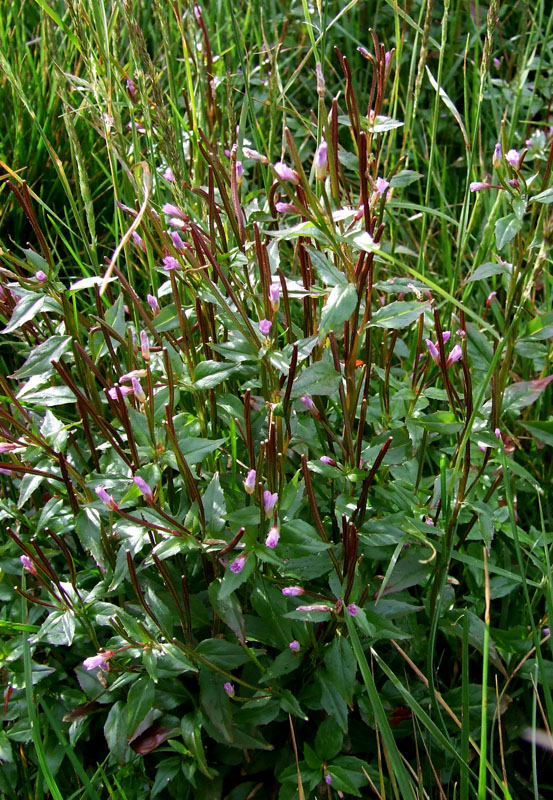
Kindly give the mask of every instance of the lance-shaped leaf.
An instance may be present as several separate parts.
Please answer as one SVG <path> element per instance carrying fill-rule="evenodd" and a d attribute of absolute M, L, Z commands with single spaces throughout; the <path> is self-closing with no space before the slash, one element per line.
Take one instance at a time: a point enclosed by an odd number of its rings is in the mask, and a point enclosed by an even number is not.
<path fill-rule="evenodd" d="M 418 319 L 420 315 L 429 309 L 429 303 L 416 301 L 395 301 L 379 309 L 373 314 L 369 324 L 375 326 L 390 329 L 400 329 L 406 327 Z"/>
<path fill-rule="evenodd" d="M 357 304 L 357 292 L 355 286 L 350 283 L 344 282 L 335 286 L 332 290 L 322 311 L 319 332 L 319 340 L 322 342 L 327 335 L 333 330 L 337 328 L 350 318 Z"/>

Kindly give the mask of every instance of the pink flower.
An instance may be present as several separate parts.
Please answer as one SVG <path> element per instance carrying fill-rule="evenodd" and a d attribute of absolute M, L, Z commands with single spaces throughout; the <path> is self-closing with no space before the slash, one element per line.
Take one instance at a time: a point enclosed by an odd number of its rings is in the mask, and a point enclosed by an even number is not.
<path fill-rule="evenodd" d="M 108 670 L 108 661 L 114 654 L 114 652 L 108 650 L 88 658 L 83 661 L 83 665 L 86 670 L 90 671 L 97 668 L 104 670 Z"/>
<path fill-rule="evenodd" d="M 236 166 L 235 170 L 236 178 L 237 185 L 240 186 L 243 182 L 244 171 L 242 162 L 240 161 L 236 161 Z"/>
<path fill-rule="evenodd" d="M 164 270 L 168 271 L 178 269 L 180 265 L 178 260 L 172 256 L 169 255 L 163 258 Z"/>
<path fill-rule="evenodd" d="M 32 574 L 37 575 L 37 570 L 29 556 L 25 555 L 20 555 L 20 561 L 23 565 L 24 569 Z"/>
<path fill-rule="evenodd" d="M 99 499 L 112 510 L 117 510 L 118 506 L 112 495 L 107 492 L 104 487 L 100 486 L 95 487 L 95 491 Z"/>
<path fill-rule="evenodd" d="M 124 386 L 115 386 L 109 389 L 107 393 L 110 398 L 114 400 L 118 400 L 118 392 L 120 392 L 122 396 L 130 395 L 133 391 L 132 387 Z"/>
<path fill-rule="evenodd" d="M 269 517 L 278 499 L 278 493 L 272 493 L 268 490 L 265 490 L 263 494 L 264 507 L 265 513 Z"/>
<path fill-rule="evenodd" d="M 470 192 L 475 192 L 491 188 L 491 184 L 487 182 L 477 181 L 475 182 L 471 182 L 469 186 Z"/>
<path fill-rule="evenodd" d="M 498 169 L 501 163 L 502 155 L 502 149 L 501 144 L 499 141 L 495 146 L 492 161 L 494 168 Z"/>
<path fill-rule="evenodd" d="M 293 640 L 293 641 L 289 643 L 289 648 L 294 652 L 298 652 L 300 649 L 300 645 L 298 641 L 297 640 Z"/>
<path fill-rule="evenodd" d="M 328 166 L 328 146 L 325 140 L 322 140 L 317 148 L 314 159 L 315 178 L 320 181 L 325 179 Z"/>
<path fill-rule="evenodd" d="M 292 213 L 299 212 L 297 208 L 293 203 L 285 202 L 275 202 L 275 208 L 278 213 Z"/>
<path fill-rule="evenodd" d="M 355 617 L 358 613 L 358 608 L 356 604 L 352 603 L 348 605 L 346 609 L 348 613 L 351 617 Z"/>
<path fill-rule="evenodd" d="M 130 97 L 133 102 L 136 100 L 136 90 L 134 84 L 132 80 L 127 78 L 126 81 L 126 87 Z"/>
<path fill-rule="evenodd" d="M 157 298 L 155 296 L 148 294 L 147 299 L 148 305 L 149 305 L 154 316 L 158 315 L 160 308 Z"/>
<path fill-rule="evenodd" d="M 185 221 L 188 219 L 187 215 L 178 207 L 175 204 L 167 203 L 162 206 L 162 212 L 172 217 L 177 217 Z"/>
<path fill-rule="evenodd" d="M 327 773 L 324 778 L 325 783 L 326 785 L 330 785 L 332 782 L 332 777 L 331 775 Z"/>
<path fill-rule="evenodd" d="M 47 279 L 47 275 L 43 270 L 39 270 L 35 273 L 35 277 L 37 281 L 41 282 L 41 283 L 46 281 Z"/>
<path fill-rule="evenodd" d="M 456 344 L 451 351 L 447 359 L 446 363 L 446 367 L 450 367 L 453 363 L 459 360 L 462 356 L 462 350 L 460 345 Z"/>
<path fill-rule="evenodd" d="M 174 175 L 172 169 L 168 166 L 163 173 L 162 176 L 164 178 L 169 182 L 172 183 L 174 182 Z"/>
<path fill-rule="evenodd" d="M 144 403 L 146 400 L 146 395 L 139 381 L 134 377 L 131 379 L 132 389 L 135 396 L 139 403 Z"/>
<path fill-rule="evenodd" d="M 224 682 L 224 689 L 226 693 L 229 697 L 233 697 L 235 695 L 235 691 L 233 686 L 230 682 L 226 682 L 225 684 Z"/>
<path fill-rule="evenodd" d="M 154 498 L 153 491 L 145 481 L 144 479 L 139 476 L 135 476 L 133 480 L 136 485 L 141 493 L 144 497 L 147 502 L 152 503 Z"/>
<path fill-rule="evenodd" d="M 230 565 L 230 569 L 235 575 L 241 572 L 245 564 L 246 559 L 246 555 L 239 555 Z"/>
<path fill-rule="evenodd" d="M 322 456 L 320 459 L 321 463 L 337 467 L 338 465 L 336 461 L 332 458 L 328 456 Z"/>
<path fill-rule="evenodd" d="M 375 191 L 378 196 L 382 196 L 386 191 L 390 185 L 388 181 L 380 177 L 377 177 L 375 185 Z"/>
<path fill-rule="evenodd" d="M 306 395 L 300 398 L 300 401 L 305 405 L 306 409 L 315 413 L 317 412 L 317 410 L 313 401 L 310 396 Z"/>
<path fill-rule="evenodd" d="M 496 297 L 497 293 L 496 291 L 492 291 L 488 296 L 485 303 L 486 307 L 489 307 L 494 298 Z"/>
<path fill-rule="evenodd" d="M 183 252 L 186 248 L 185 244 L 177 231 L 172 231 L 170 234 L 173 246 L 179 252 Z"/>
<path fill-rule="evenodd" d="M 425 339 L 426 344 L 429 352 L 431 356 L 435 363 L 439 363 L 439 351 L 435 344 L 429 339 Z"/>
<path fill-rule="evenodd" d="M 520 165 L 520 154 L 516 149 L 511 149 L 506 153 L 505 158 L 508 163 L 515 169 L 519 169 Z"/>
<path fill-rule="evenodd" d="M 144 241 L 136 231 L 133 231 L 132 236 L 132 238 L 136 246 L 140 248 L 143 252 L 147 251 L 146 245 Z"/>
<path fill-rule="evenodd" d="M 283 181 L 289 181 L 295 185 L 299 184 L 300 181 L 298 173 L 283 162 L 279 161 L 274 164 L 274 169 L 279 178 Z"/>
<path fill-rule="evenodd" d="M 270 162 L 267 158 L 257 151 L 248 147 L 243 147 L 242 150 L 243 156 L 247 159 L 251 159 L 260 163 L 264 164 L 268 164 Z"/>
<path fill-rule="evenodd" d="M 259 327 L 260 331 L 263 335 L 268 335 L 270 331 L 272 326 L 272 322 L 271 321 L 266 319 L 262 319 L 259 323 Z"/>
<path fill-rule="evenodd" d="M 3 453 L 10 452 L 16 449 L 21 445 L 17 443 L 9 442 L 0 442 L 0 453 Z"/>
<path fill-rule="evenodd" d="M 249 470 L 246 478 L 243 482 L 244 488 L 247 494 L 253 494 L 255 490 L 256 480 L 256 470 L 252 469 L 253 470 Z"/>
<path fill-rule="evenodd" d="M 445 343 L 449 340 L 451 336 L 451 332 L 449 331 L 443 331 L 442 334 L 442 341 Z"/>
<path fill-rule="evenodd" d="M 280 304 L 280 285 L 277 283 L 272 283 L 269 287 L 269 298 L 272 310 L 276 313 L 278 311 Z"/>
<path fill-rule="evenodd" d="M 140 335 L 141 349 L 141 353 L 143 358 L 147 363 L 150 359 L 150 351 L 149 342 L 147 334 L 145 330 L 141 330 Z"/>
<path fill-rule="evenodd" d="M 499 428 L 500 427 L 496 427 L 494 431 L 494 433 L 497 439 L 501 439 L 501 432 Z"/>
<path fill-rule="evenodd" d="M 302 595 L 305 591 L 302 587 L 298 586 L 291 586 L 282 588 L 282 595 L 289 597 L 294 597 Z"/>
<path fill-rule="evenodd" d="M 271 549 L 275 549 L 278 543 L 279 539 L 279 531 L 278 527 L 274 526 L 269 530 L 265 542 L 266 546 Z"/>

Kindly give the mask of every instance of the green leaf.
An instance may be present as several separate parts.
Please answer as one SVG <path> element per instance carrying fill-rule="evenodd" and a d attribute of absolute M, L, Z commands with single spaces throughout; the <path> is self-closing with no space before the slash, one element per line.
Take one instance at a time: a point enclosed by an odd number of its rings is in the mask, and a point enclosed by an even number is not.
<path fill-rule="evenodd" d="M 210 638 L 212 639 L 205 639 L 198 644 L 195 651 L 215 664 L 228 670 L 236 669 L 249 661 L 249 657 L 242 647 L 235 643 L 222 639 Z"/>
<path fill-rule="evenodd" d="M 553 420 L 549 421 L 531 421 L 522 423 L 523 427 L 529 431 L 535 439 L 537 439 L 545 444 L 553 446 Z"/>
<path fill-rule="evenodd" d="M 528 381 L 522 381 L 512 384 L 506 388 L 504 393 L 502 410 L 504 413 L 509 412 L 516 412 L 534 403 L 553 380 L 553 374 L 545 378 Z"/>
<path fill-rule="evenodd" d="M 66 352 L 70 349 L 71 337 L 58 335 L 52 335 L 36 347 L 32 349 L 28 357 L 24 363 L 11 377 L 15 378 L 19 380 L 36 375 L 53 374 L 55 371 L 51 364 L 51 360 L 58 360 Z"/>
<path fill-rule="evenodd" d="M 221 583 L 216 580 L 211 582 L 208 591 L 210 600 L 214 610 L 229 627 L 236 636 L 240 644 L 245 644 L 246 639 L 245 632 L 245 624 L 241 608 L 235 596 L 231 595 L 225 599 L 220 599 L 219 594 Z"/>
<path fill-rule="evenodd" d="M 419 180 L 424 177 L 421 173 L 411 170 L 406 169 L 401 171 L 390 179 L 390 186 L 392 187 L 403 188 Z"/>
<path fill-rule="evenodd" d="M 37 406 L 45 406 L 47 407 L 75 403 L 75 396 L 68 386 L 51 386 L 37 391 L 26 391 L 26 386 L 18 393 L 17 398 L 24 404 L 31 404 Z"/>
<path fill-rule="evenodd" d="M 201 737 L 201 714 L 197 711 L 192 713 L 187 714 L 181 718 L 181 731 L 185 744 L 195 757 L 197 765 L 201 772 L 209 778 L 212 778 L 207 763 Z"/>
<path fill-rule="evenodd" d="M 357 304 L 357 291 L 353 283 L 341 283 L 333 288 L 321 313 L 321 320 L 319 330 L 319 340 L 322 342 L 327 335 L 333 330 L 337 328 L 350 318 Z"/>
<path fill-rule="evenodd" d="M 531 198 L 529 202 L 536 202 L 548 204 L 553 202 L 553 187 L 549 188 L 544 191 L 539 193 Z"/>
<path fill-rule="evenodd" d="M 232 728 L 232 712 L 230 700 L 224 688 L 225 678 L 209 669 L 202 667 L 199 674 L 200 692 L 200 702 L 210 721 L 216 729 L 229 744 L 233 743 Z"/>
<path fill-rule="evenodd" d="M 211 360 L 199 362 L 194 371 L 194 377 L 193 388 L 197 390 L 206 390 L 214 388 L 227 379 L 236 372 L 237 368 L 236 364 L 228 364 L 228 362 L 218 362 Z"/>
<path fill-rule="evenodd" d="M 281 691 L 280 701 L 280 705 L 283 711 L 298 717 L 304 720 L 308 720 L 308 717 L 302 709 L 297 700 L 289 690 L 285 689 Z"/>
<path fill-rule="evenodd" d="M 197 437 L 189 437 L 183 438 L 179 437 L 179 444 L 181 451 L 189 465 L 192 466 L 202 461 L 205 456 L 217 450 L 227 441 L 227 437 L 213 440 Z"/>
<path fill-rule="evenodd" d="M 23 248 L 27 261 L 35 270 L 40 270 L 48 272 L 49 268 L 49 265 L 46 259 L 42 255 L 31 249 L 27 249 Z"/>
<path fill-rule="evenodd" d="M 329 674 L 336 687 L 346 702 L 351 703 L 353 695 L 353 691 L 357 666 L 353 652 L 349 641 L 342 636 L 336 636 L 326 650 L 324 661 Z"/>
<path fill-rule="evenodd" d="M 547 312 L 536 317 L 529 322 L 527 326 L 527 335 L 533 339 L 538 340 L 548 339 L 553 337 L 553 312 Z"/>
<path fill-rule="evenodd" d="M 152 680 L 146 677 L 141 677 L 132 684 L 127 696 L 127 728 L 129 739 L 133 735 L 139 725 L 153 706 L 155 694 L 155 686 Z"/>
<path fill-rule="evenodd" d="M 369 324 L 372 326 L 382 327 L 388 329 L 400 329 L 409 325 L 420 317 L 430 306 L 428 302 L 412 301 L 395 301 L 379 309 L 373 314 Z"/>
<path fill-rule="evenodd" d="M 104 733 L 110 753 L 114 760 L 121 764 L 125 763 L 127 757 L 130 752 L 127 741 L 127 710 L 124 702 L 118 701 L 112 705 L 104 726 Z"/>
<path fill-rule="evenodd" d="M 338 728 L 329 716 L 318 726 L 315 742 L 315 749 L 317 754 L 322 760 L 327 761 L 333 758 L 341 751 L 343 742 L 343 736 L 342 731 Z"/>
<path fill-rule="evenodd" d="M 320 281 L 326 286 L 334 287 L 344 282 L 345 275 L 333 265 L 328 257 L 319 250 L 312 247 L 305 247 L 310 256 L 314 268 Z"/>
<path fill-rule="evenodd" d="M 203 495 L 202 499 L 205 515 L 207 531 L 212 534 L 217 534 L 224 528 L 226 511 L 225 497 L 220 484 L 219 473 L 215 472 L 212 479 Z"/>
<path fill-rule="evenodd" d="M 494 275 L 502 274 L 510 276 L 512 268 L 510 264 L 505 263 L 485 262 L 476 268 L 470 276 L 466 278 L 465 283 L 467 283 L 485 279 Z"/>
<path fill-rule="evenodd" d="M 332 777 L 332 785 L 334 789 L 341 792 L 345 792 L 349 795 L 361 797 L 362 795 L 358 788 L 352 783 L 349 772 L 345 769 L 337 765 L 331 764 L 327 766 L 327 771 Z"/>
<path fill-rule="evenodd" d="M 2 331 L 2 333 L 8 333 L 20 327 L 29 321 L 33 320 L 35 316 L 40 313 L 46 300 L 46 296 L 42 294 L 29 293 L 18 302 L 14 309 L 9 323 Z"/>
<path fill-rule="evenodd" d="M 325 668 L 318 668 L 316 675 L 316 680 L 319 685 L 321 692 L 321 702 L 323 707 L 339 726 L 343 733 L 347 733 L 348 725 L 348 711 L 346 703 L 338 687 L 334 682 L 333 678 Z"/>
<path fill-rule="evenodd" d="M 405 800 L 413 799 L 417 796 L 414 791 L 411 781 L 402 760 L 392 731 L 370 668 L 368 664 L 356 630 L 354 618 L 346 614 L 345 619 L 354 653 L 366 687 L 369 701 L 371 706 L 390 761 L 390 765 L 399 787 L 401 797 Z"/>
<path fill-rule="evenodd" d="M 302 370 L 294 382 L 292 392 L 292 397 L 299 397 L 305 394 L 312 395 L 333 395 L 337 393 L 342 378 L 336 371 L 333 364 L 329 360 L 325 359 L 317 362 Z"/>
<path fill-rule="evenodd" d="M 463 426 L 452 411 L 436 411 L 434 413 L 411 418 L 410 421 L 412 424 L 420 426 L 429 431 L 445 434 L 452 434 L 458 432 Z"/>
<path fill-rule="evenodd" d="M 254 553 L 250 552 L 246 556 L 244 565 L 240 572 L 234 573 L 231 569 L 229 564 L 225 571 L 218 597 L 220 601 L 224 601 L 240 586 L 245 583 L 254 570 L 256 561 Z"/>
<path fill-rule="evenodd" d="M 518 218 L 516 214 L 512 213 L 497 220 L 495 227 L 496 246 L 498 250 L 502 250 L 516 235 L 522 228 L 522 221 Z"/>

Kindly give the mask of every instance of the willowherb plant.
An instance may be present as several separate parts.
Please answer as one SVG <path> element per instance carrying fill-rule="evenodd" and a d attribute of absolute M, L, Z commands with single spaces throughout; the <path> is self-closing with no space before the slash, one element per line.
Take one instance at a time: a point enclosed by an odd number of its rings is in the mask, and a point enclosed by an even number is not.
<path fill-rule="evenodd" d="M 523 151 L 508 146 L 503 128 L 484 180 L 469 183 L 463 208 L 477 198 L 458 248 L 467 248 L 483 204 L 496 198 L 483 223 L 482 242 L 496 241 L 493 263 L 480 258 L 461 286 L 451 286 L 420 264 L 408 210 L 417 207 L 419 173 L 407 168 L 410 140 L 398 151 L 391 143 L 403 124 L 387 113 L 401 65 L 372 32 L 368 96 L 362 108 L 348 58 L 336 49 L 345 91 L 329 100 L 322 64 L 317 65 L 317 123 L 286 127 L 279 159 L 261 151 L 246 115 L 217 142 L 220 123 L 211 40 L 201 7 L 176 23 L 202 43 L 206 86 L 202 113 L 187 108 L 192 130 L 183 126 L 184 162 L 176 151 L 180 132 L 154 137 L 172 126 L 143 35 L 132 27 L 131 44 L 145 71 L 122 80 L 133 117 L 124 131 L 103 124 L 110 159 L 128 162 L 128 195 L 116 201 L 124 224 L 101 273 L 64 285 L 27 186 L 11 186 L 35 233 L 40 250 L 6 255 L 0 310 L 17 348 L 14 367 L 1 381 L 0 432 L 5 495 L 1 505 L 18 596 L 26 613 L 25 682 L 52 680 L 45 705 L 82 761 L 90 787 L 88 744 L 132 777 L 139 796 L 246 798 L 256 791 L 278 798 L 429 794 L 439 772 L 444 783 L 508 789 L 508 779 L 486 752 L 486 726 L 509 706 L 508 686 L 526 659 L 541 659 L 539 627 L 530 607 L 550 608 L 540 594 L 528 596 L 528 584 L 504 565 L 513 558 L 523 570 L 522 548 L 529 544 L 517 525 L 517 491 L 540 490 L 536 476 L 514 456 L 524 429 L 540 443 L 551 437 L 550 421 L 516 417 L 548 394 L 547 353 L 535 347 L 551 320 L 535 312 L 535 281 L 545 268 L 552 145 L 550 133 L 533 133 Z M 496 598 L 526 591 L 528 619 L 515 671 L 504 623 L 490 633 L 490 590 Z M 7 704 L 22 703 L 23 685 L 15 656 L 6 656 Z M 469 652 L 481 653 L 486 667 L 479 685 L 469 678 Z M 489 661 L 502 684 L 497 700 L 487 686 Z M 550 690 L 543 688 L 547 716 L 551 711 Z M 21 708 L 8 717 L 17 731 Z"/>

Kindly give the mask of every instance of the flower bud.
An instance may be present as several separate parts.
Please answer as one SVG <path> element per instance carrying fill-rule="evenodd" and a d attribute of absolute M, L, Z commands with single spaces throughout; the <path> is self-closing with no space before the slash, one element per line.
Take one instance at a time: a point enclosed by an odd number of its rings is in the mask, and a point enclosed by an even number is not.
<path fill-rule="evenodd" d="M 37 575 L 37 571 L 35 566 L 29 556 L 25 555 L 20 555 L 20 561 L 26 571 L 30 572 L 32 574 Z"/>
<path fill-rule="evenodd" d="M 146 400 L 146 395 L 140 383 L 134 376 L 131 380 L 132 388 L 135 396 L 139 403 L 144 403 Z"/>
<path fill-rule="evenodd" d="M 255 490 L 256 480 L 256 470 L 252 469 L 253 470 L 249 470 L 246 478 L 243 482 L 244 488 L 247 494 L 253 494 Z"/>
<path fill-rule="evenodd" d="M 288 587 L 283 587 L 282 592 L 283 596 L 294 597 L 302 595 L 305 591 L 302 587 L 298 586 L 290 586 Z"/>
<path fill-rule="evenodd" d="M 147 302 L 151 309 L 153 315 L 155 316 L 160 312 L 160 307 L 157 299 L 155 296 L 148 294 L 147 297 Z"/>
<path fill-rule="evenodd" d="M 295 185 L 299 184 L 300 180 L 298 173 L 283 162 L 279 161 L 274 164 L 274 169 L 278 177 L 283 181 L 289 181 Z"/>
<path fill-rule="evenodd" d="M 314 162 L 315 176 L 317 180 L 321 181 L 325 179 L 327 173 L 328 163 L 328 146 L 325 140 L 322 140 L 317 149 L 315 155 Z"/>
<path fill-rule="evenodd" d="M 141 330 L 140 334 L 141 350 L 141 354 L 143 359 L 147 362 L 150 360 L 150 351 L 149 342 L 147 334 L 145 330 Z"/>
<path fill-rule="evenodd" d="M 270 516 L 273 509 L 278 499 L 278 493 L 272 493 L 268 490 L 265 490 L 263 494 L 264 508 L 266 516 Z"/>
<path fill-rule="evenodd" d="M 104 487 L 98 486 L 94 488 L 99 499 L 107 506 L 112 510 L 117 510 L 118 506 L 112 495 L 107 492 Z"/>
<path fill-rule="evenodd" d="M 275 549 L 278 543 L 279 539 L 279 531 L 278 527 L 274 526 L 269 530 L 265 542 L 266 546 L 271 549 Z"/>
<path fill-rule="evenodd" d="M 146 501 L 149 503 L 153 502 L 154 497 L 152 489 L 151 489 L 144 479 L 139 476 L 135 476 L 133 480 L 136 485 Z"/>
<path fill-rule="evenodd" d="M 230 569 L 235 575 L 241 572 L 245 564 L 246 559 L 246 555 L 239 555 L 230 565 Z"/>
<path fill-rule="evenodd" d="M 278 311 L 280 304 L 280 286 L 278 283 L 274 283 L 269 286 L 269 298 L 272 310 L 276 313 Z"/>

